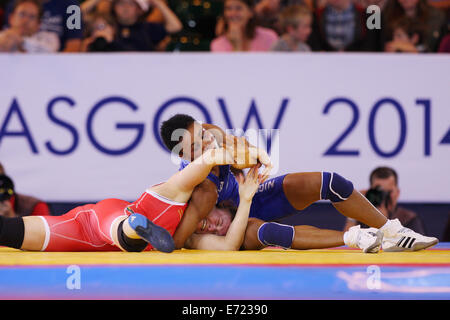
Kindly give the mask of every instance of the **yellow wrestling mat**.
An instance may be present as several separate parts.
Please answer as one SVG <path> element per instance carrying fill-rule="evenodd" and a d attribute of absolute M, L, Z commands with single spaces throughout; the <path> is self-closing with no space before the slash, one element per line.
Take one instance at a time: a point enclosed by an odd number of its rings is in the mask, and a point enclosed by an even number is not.
<path fill-rule="evenodd" d="M 212 264 L 249 265 L 357 265 L 365 264 L 392 265 L 450 265 L 450 250 L 425 250 L 417 252 L 404 252 L 400 253 L 382 252 L 375 254 L 366 254 L 356 250 L 335 249 L 309 250 L 287 250 L 272 248 L 256 251 L 239 251 L 233 252 L 194 250 L 177 250 L 169 254 L 158 252 L 129 253 L 121 252 L 28 252 L 7 248 L 0 248 L 0 266 L 62 265 L 186 265 L 208 265 Z"/>
<path fill-rule="evenodd" d="M 450 244 L 438 244 L 435 248 L 416 252 L 365 254 L 360 251 L 344 247 L 320 250 L 285 250 L 278 248 L 269 248 L 259 251 L 240 251 L 234 252 L 191 250 L 177 250 L 169 254 L 155 251 L 138 253 L 114 252 L 29 252 L 0 247 L 0 299 L 102 299 L 115 300 L 119 299 L 174 300 L 242 300 L 357 299 L 419 299 L 450 300 Z"/>

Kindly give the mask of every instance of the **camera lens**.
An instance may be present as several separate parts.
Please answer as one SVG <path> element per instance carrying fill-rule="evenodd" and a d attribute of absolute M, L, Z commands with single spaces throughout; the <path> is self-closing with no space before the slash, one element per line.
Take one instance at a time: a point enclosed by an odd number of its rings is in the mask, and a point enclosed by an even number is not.
<path fill-rule="evenodd" d="M 9 200 L 14 194 L 14 186 L 13 182 L 8 176 L 1 174 L 0 175 L 0 201 L 2 201 Z"/>

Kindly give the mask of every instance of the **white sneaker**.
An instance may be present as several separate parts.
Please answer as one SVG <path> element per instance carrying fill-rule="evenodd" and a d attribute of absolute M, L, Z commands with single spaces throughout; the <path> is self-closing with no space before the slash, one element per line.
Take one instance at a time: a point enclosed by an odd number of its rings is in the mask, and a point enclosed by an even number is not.
<path fill-rule="evenodd" d="M 375 228 L 371 228 L 361 229 L 359 225 L 350 228 L 344 235 L 344 241 L 347 246 L 361 249 L 365 253 L 376 253 L 379 251 L 382 244 L 383 234 L 382 232 Z"/>
<path fill-rule="evenodd" d="M 384 226 L 380 229 L 384 234 L 382 245 L 383 251 L 390 252 L 412 251 L 416 251 L 428 248 L 435 245 L 439 242 L 437 238 L 433 237 L 427 237 L 415 232 L 408 228 L 402 226 L 402 225 L 398 219 L 393 220 L 389 220 L 386 226 Z"/>

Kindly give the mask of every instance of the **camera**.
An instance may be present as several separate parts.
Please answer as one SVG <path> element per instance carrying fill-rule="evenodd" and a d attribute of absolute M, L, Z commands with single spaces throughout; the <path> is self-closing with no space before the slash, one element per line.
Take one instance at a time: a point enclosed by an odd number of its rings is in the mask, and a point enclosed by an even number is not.
<path fill-rule="evenodd" d="M 366 192 L 365 197 L 377 208 L 383 205 L 388 208 L 391 203 L 391 196 L 390 191 L 385 191 L 379 186 L 374 187 L 376 188 L 371 188 Z"/>
<path fill-rule="evenodd" d="M 14 184 L 12 180 L 7 175 L 1 174 L 0 175 L 0 201 L 2 201 L 9 200 L 14 194 Z"/>

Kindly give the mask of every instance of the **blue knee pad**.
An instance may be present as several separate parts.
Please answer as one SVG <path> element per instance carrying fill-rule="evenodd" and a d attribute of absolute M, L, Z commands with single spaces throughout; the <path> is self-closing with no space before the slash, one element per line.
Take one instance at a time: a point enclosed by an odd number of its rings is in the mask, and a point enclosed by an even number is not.
<path fill-rule="evenodd" d="M 295 234 L 295 230 L 293 226 L 281 224 L 273 222 L 266 222 L 259 227 L 258 232 L 258 239 L 263 245 L 268 246 L 279 246 L 285 248 L 290 248 L 292 244 Z"/>
<path fill-rule="evenodd" d="M 322 172 L 321 200 L 329 200 L 333 202 L 339 202 L 347 200 L 352 193 L 354 188 L 352 182 L 335 173 L 326 172 Z"/>

